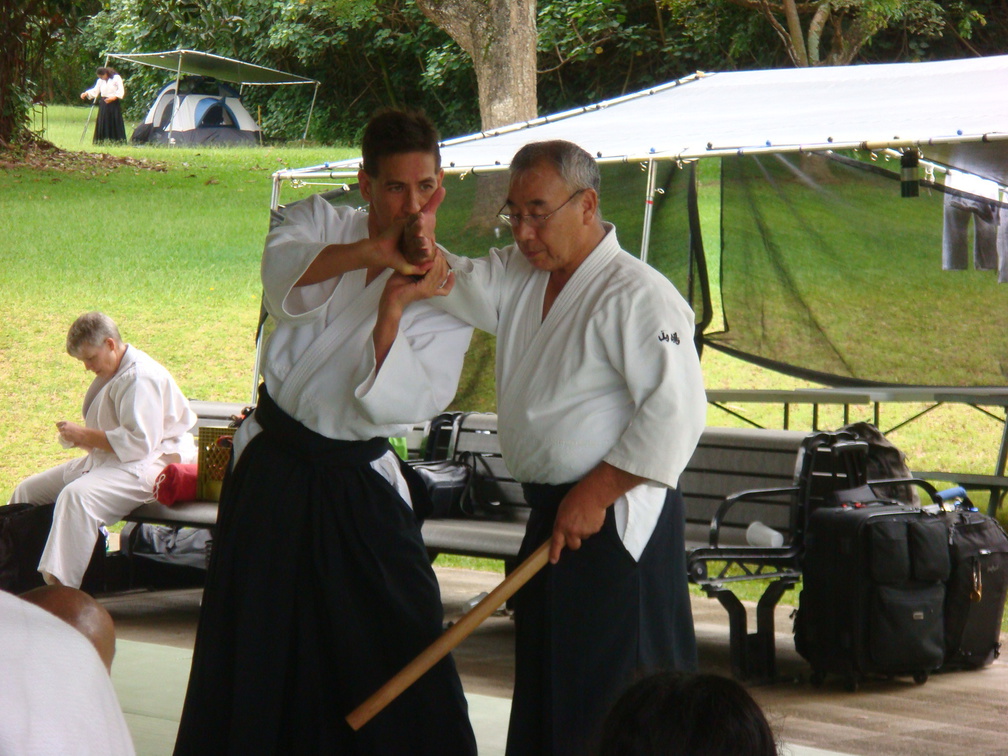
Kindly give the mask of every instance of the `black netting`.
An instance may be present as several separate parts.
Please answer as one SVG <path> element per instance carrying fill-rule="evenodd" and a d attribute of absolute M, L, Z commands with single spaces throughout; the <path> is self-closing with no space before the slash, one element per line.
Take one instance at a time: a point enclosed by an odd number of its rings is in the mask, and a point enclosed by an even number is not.
<path fill-rule="evenodd" d="M 721 295 L 725 320 L 725 332 L 707 335 L 708 344 L 788 373 L 836 385 L 876 383 L 961 386 L 1006 384 L 1008 377 L 1008 206 L 961 192 L 945 192 L 943 186 L 922 180 L 918 197 L 901 198 L 900 160 L 871 162 L 851 156 L 765 155 L 727 158 L 722 161 Z"/>

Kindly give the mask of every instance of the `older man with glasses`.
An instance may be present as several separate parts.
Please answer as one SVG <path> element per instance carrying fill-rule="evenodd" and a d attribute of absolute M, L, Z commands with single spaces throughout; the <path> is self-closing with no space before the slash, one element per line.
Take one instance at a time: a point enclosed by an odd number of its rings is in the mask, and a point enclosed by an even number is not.
<path fill-rule="evenodd" d="M 516 678 L 507 751 L 510 756 L 588 753 L 607 708 L 636 674 L 659 668 L 695 669 L 696 649 L 686 578 L 683 503 L 676 486 L 702 432 L 706 404 L 698 356 L 693 344 L 694 317 L 690 307 L 664 276 L 620 248 L 614 227 L 599 216 L 599 169 L 591 156 L 573 143 L 556 141 L 527 144 L 513 158 L 508 196 L 500 217 L 511 226 L 515 243 L 475 261 L 447 254 L 457 280 L 453 291 L 437 305 L 497 337 L 496 371 L 500 445 L 509 468 L 523 486 L 532 510 L 520 559 L 550 539 L 550 564 L 515 596 Z"/>

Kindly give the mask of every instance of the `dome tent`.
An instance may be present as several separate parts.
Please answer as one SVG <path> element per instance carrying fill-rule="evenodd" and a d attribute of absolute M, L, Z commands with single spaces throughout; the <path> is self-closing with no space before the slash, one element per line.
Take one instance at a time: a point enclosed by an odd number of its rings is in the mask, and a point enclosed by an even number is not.
<path fill-rule="evenodd" d="M 144 123 L 151 122 L 147 142 L 177 143 L 236 142 L 253 142 L 259 139 L 259 127 L 240 103 L 240 94 L 219 82 L 229 82 L 241 85 L 267 85 L 272 86 L 314 84 L 315 88 L 302 139 L 306 138 L 319 84 L 317 80 L 209 53 L 190 50 L 176 50 L 151 53 L 111 53 L 106 56 L 106 64 L 112 58 L 175 72 L 175 81 L 159 93 Z M 134 134 L 134 142 L 139 142 L 143 129 L 143 123 Z M 183 82 L 183 76 L 193 77 L 191 85 Z M 188 121 L 193 123 L 186 135 Z M 186 109 L 191 109 L 191 116 L 186 116 Z"/>
<path fill-rule="evenodd" d="M 212 143 L 258 143 L 262 137 L 260 127 L 242 104 L 239 93 L 228 85 L 201 77 L 186 76 L 178 82 L 172 81 L 159 92 L 145 118 L 134 130 L 131 141 L 136 144 L 159 143 L 197 144 Z"/>

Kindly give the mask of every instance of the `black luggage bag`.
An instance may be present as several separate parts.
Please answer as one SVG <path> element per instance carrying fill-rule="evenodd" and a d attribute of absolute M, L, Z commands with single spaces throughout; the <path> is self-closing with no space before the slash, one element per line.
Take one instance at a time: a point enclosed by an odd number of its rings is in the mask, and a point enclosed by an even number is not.
<path fill-rule="evenodd" d="M 0 507 L 0 589 L 15 594 L 20 594 L 44 584 L 38 565 L 52 525 L 54 505 L 9 504 Z M 82 590 L 92 593 L 104 590 L 106 577 L 105 572 L 106 540 L 104 533 L 99 533 L 93 554 L 81 586 Z"/>
<path fill-rule="evenodd" d="M 805 539 L 802 590 L 795 622 L 795 645 L 799 653 L 812 665 L 812 684 L 821 684 L 827 674 L 844 675 L 849 690 L 856 690 L 860 680 L 867 675 L 911 675 L 919 684 L 942 665 L 945 655 L 943 609 L 950 566 L 946 526 L 942 517 L 911 506 L 888 504 L 822 507 L 811 513 Z"/>
<path fill-rule="evenodd" d="M 959 505 L 943 514 L 947 526 L 951 563 L 951 575 L 946 587 L 945 620 L 946 651 L 943 669 L 976 669 L 990 664 L 1000 654 L 1000 632 L 1008 588 L 1008 537 L 995 519 L 975 510 L 962 488 L 939 493 L 945 499 L 951 493 L 959 499 Z"/>

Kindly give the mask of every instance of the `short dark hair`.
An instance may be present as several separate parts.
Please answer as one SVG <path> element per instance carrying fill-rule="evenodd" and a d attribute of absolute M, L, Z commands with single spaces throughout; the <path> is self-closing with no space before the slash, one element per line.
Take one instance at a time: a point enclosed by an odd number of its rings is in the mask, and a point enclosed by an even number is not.
<path fill-rule="evenodd" d="M 528 143 L 519 150 L 512 159 L 510 166 L 511 174 L 521 173 L 543 162 L 553 166 L 571 192 L 586 189 L 593 189 L 597 195 L 600 191 L 600 175 L 597 163 L 590 154 L 574 143 L 562 139 Z"/>
<path fill-rule="evenodd" d="M 362 166 L 365 173 L 372 177 L 377 177 L 381 158 L 391 155 L 413 152 L 429 153 L 435 158 L 435 170 L 441 170 L 441 161 L 438 130 L 423 111 L 410 108 L 382 108 L 374 114 L 365 128 L 362 141 Z"/>
<path fill-rule="evenodd" d="M 615 703 L 603 723 L 597 756 L 663 756 L 672 752 L 684 756 L 776 756 L 779 752 L 773 732 L 762 710 L 744 687 L 733 679 L 716 675 L 665 671 L 645 677 L 630 686 Z"/>

